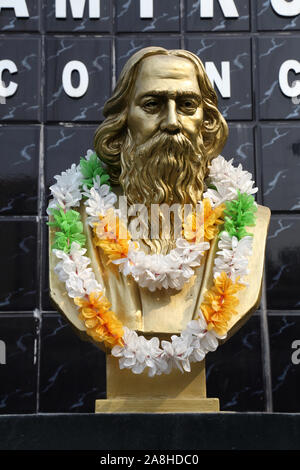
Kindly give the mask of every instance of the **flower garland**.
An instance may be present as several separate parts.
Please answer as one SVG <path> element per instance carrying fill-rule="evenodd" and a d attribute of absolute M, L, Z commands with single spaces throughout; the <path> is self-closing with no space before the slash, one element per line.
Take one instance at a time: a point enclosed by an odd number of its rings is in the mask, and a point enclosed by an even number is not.
<path fill-rule="evenodd" d="M 225 339 L 228 328 L 228 323 L 237 310 L 238 298 L 234 295 L 246 285 L 240 279 L 247 274 L 248 262 L 252 252 L 252 236 L 244 228 L 255 224 L 255 212 L 257 208 L 253 195 L 257 191 L 249 173 L 240 166 L 235 167 L 221 156 L 215 158 L 212 162 L 203 203 L 206 207 L 205 241 L 201 244 L 193 242 L 193 238 L 177 240 L 176 248 L 163 258 L 159 255 L 144 255 L 130 239 L 130 234 L 122 246 L 121 238 L 116 237 L 112 242 L 108 235 L 113 233 L 109 218 L 120 214 L 114 207 L 116 198 L 107 184 L 109 178 L 93 151 L 88 151 L 86 157 L 80 160 L 80 165 L 73 164 L 70 169 L 55 178 L 57 182 L 50 189 L 53 197 L 46 212 L 54 218 L 49 224 L 57 229 L 55 233 L 53 252 L 59 260 L 54 270 L 61 281 L 65 283 L 67 293 L 78 307 L 79 317 L 84 323 L 87 333 L 96 341 L 104 342 L 107 347 L 112 348 L 112 355 L 119 358 L 120 369 L 126 368 L 137 374 L 147 369 L 150 376 L 168 373 L 175 367 L 183 371 L 190 371 L 191 363 L 203 360 L 208 351 L 213 351 L 218 347 L 219 339 Z M 223 223 L 223 229 L 219 235 L 218 250 L 214 263 L 214 283 L 205 294 L 197 319 L 190 321 L 185 329 L 179 336 L 173 335 L 170 341 L 161 341 L 155 337 L 149 340 L 121 324 L 104 294 L 104 287 L 98 283 L 86 257 L 85 238 L 79 212 L 71 208 L 79 206 L 82 198 L 86 198 L 85 204 L 89 223 L 94 229 L 97 244 L 106 252 L 110 262 L 121 265 L 121 270 L 137 279 L 151 290 L 167 286 L 179 289 L 190 276 L 191 268 L 199 265 L 200 258 L 217 232 L 217 226 Z M 146 275 L 140 270 L 144 263 L 147 267 L 150 257 L 156 270 L 164 259 L 170 267 L 170 259 L 176 268 L 157 272 L 153 282 L 149 284 L 150 266 Z M 138 272 L 128 267 L 140 256 L 143 262 L 132 264 L 139 267 Z M 117 234 L 122 228 L 122 219 L 117 217 Z M 181 269 L 185 274 L 177 276 Z M 178 259 L 184 264 L 177 266 Z"/>

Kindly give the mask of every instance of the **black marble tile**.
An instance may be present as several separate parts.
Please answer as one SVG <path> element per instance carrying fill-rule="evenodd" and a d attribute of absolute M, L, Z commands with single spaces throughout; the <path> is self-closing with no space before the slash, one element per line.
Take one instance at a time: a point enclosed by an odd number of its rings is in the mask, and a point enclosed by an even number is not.
<path fill-rule="evenodd" d="M 179 0 L 174 0 L 171 2 L 168 0 L 118 0 L 116 3 L 116 17 L 117 31 L 120 32 L 159 32 L 175 32 L 180 30 L 180 4 Z M 145 17 L 145 11 L 149 16 Z"/>
<path fill-rule="evenodd" d="M 111 32 L 112 26 L 112 16 L 113 2 L 110 0 L 93 0 L 89 2 L 87 0 L 78 2 L 73 2 L 73 5 L 78 8 L 78 10 L 74 9 L 72 15 L 71 2 L 67 0 L 66 17 L 60 18 L 56 17 L 60 15 L 60 9 L 56 11 L 55 0 L 43 0 L 45 9 L 46 29 L 47 32 L 69 32 L 82 34 L 88 32 L 93 32 L 97 33 L 102 32 Z M 93 5 L 100 5 L 99 11 L 96 9 L 95 15 Z M 90 2 L 92 7 L 91 13 L 89 7 Z M 84 5 L 83 11 L 81 5 Z M 95 18 L 92 16 L 98 16 Z M 73 16 L 74 13 L 75 19 Z"/>
<path fill-rule="evenodd" d="M 207 394 L 208 397 L 216 397 L 220 399 L 220 409 L 223 411 L 264 411 L 264 399 L 261 350 L 260 325 L 260 319 L 258 315 L 255 315 L 231 338 L 214 352 L 208 354 L 206 358 Z"/>
<path fill-rule="evenodd" d="M 300 115 L 300 100 L 299 81 L 297 81 L 297 67 L 299 69 L 298 55 L 299 47 L 299 37 L 287 35 L 281 36 L 272 35 L 258 38 L 256 63 L 258 64 L 259 106 L 260 119 L 299 119 Z M 294 68 L 297 63 L 296 70 L 292 69 L 293 65 L 288 66 L 287 61 L 294 61 Z M 282 82 L 278 79 L 281 71 Z M 294 92 L 298 92 L 298 96 L 293 96 Z M 286 66 L 289 70 L 283 71 Z M 292 90 L 294 86 L 296 91 Z"/>
<path fill-rule="evenodd" d="M 41 60 L 40 45 L 41 47 L 40 39 L 36 37 L 0 37 L 0 56 L 6 59 L 5 69 L 2 78 L 4 84 L 1 84 L 0 95 L 4 91 L 7 96 L 1 97 L 0 110 L 0 119 L 6 121 L 12 121 L 16 120 L 21 121 L 39 121 L 41 112 L 40 105 L 40 68 Z"/>
<path fill-rule="evenodd" d="M 266 258 L 267 294 L 267 304 L 269 309 L 278 309 L 282 310 L 299 308 L 300 304 L 299 291 L 300 265 L 300 240 L 299 236 L 300 226 L 300 217 L 291 215 L 272 215 L 267 241 Z"/>
<path fill-rule="evenodd" d="M 294 316 L 291 312 L 283 311 L 281 315 L 274 315 L 270 314 L 268 318 L 270 341 L 272 379 L 273 403 L 273 408 L 275 412 L 279 412 L 300 413 L 299 391 L 300 371 L 300 312 L 295 312 Z"/>
<path fill-rule="evenodd" d="M 81 340 L 73 329 L 66 322 L 62 315 L 58 316 L 45 315 L 43 319 L 41 342 L 40 396 L 40 412 L 48 412 L 93 413 L 96 399 L 105 397 L 106 389 L 105 354 L 92 343 Z"/>
<path fill-rule="evenodd" d="M 48 121 L 98 121 L 102 119 L 102 109 L 111 92 L 111 39 L 99 37 L 87 38 L 48 38 L 46 44 L 46 74 L 47 80 L 46 115 Z M 78 71 L 78 61 L 81 69 L 81 76 Z M 63 82 L 63 75 L 65 71 L 65 82 Z"/>
<path fill-rule="evenodd" d="M 300 123 L 288 125 L 281 124 L 260 126 L 260 140 L 259 147 L 261 155 L 260 160 L 262 169 L 263 189 L 263 198 L 264 204 L 274 210 L 287 210 L 292 211 L 300 209 L 300 194 L 299 190 L 300 168 Z"/>
<path fill-rule="evenodd" d="M 1 257 L 2 271 L 0 294 L 0 311 L 20 311 L 33 310 L 37 305 L 37 294 L 38 290 L 36 260 L 37 246 L 37 228 L 35 222 L 21 220 L 17 221 L 4 221 L 0 219 L 0 245 L 2 249 Z"/>
<path fill-rule="evenodd" d="M 34 413 L 36 410 L 37 367 L 37 342 L 36 329 L 38 326 L 35 319 L 31 316 L 15 315 L 12 313 L 8 315 L 0 315 L 0 414 L 27 413 Z"/>
<path fill-rule="evenodd" d="M 255 179 L 254 151 L 254 141 L 253 126 L 245 124 L 237 124 L 229 123 L 229 132 L 228 139 L 221 153 L 227 160 L 233 159 L 233 163 L 236 167 L 239 164 L 241 164 L 244 170 L 250 171 Z"/>
<path fill-rule="evenodd" d="M 204 64 L 211 80 L 212 75 L 208 68 L 215 70 L 216 68 L 215 77 L 217 75 L 222 84 L 222 88 L 221 93 L 216 83 L 214 87 L 217 93 L 219 102 L 219 109 L 225 118 L 231 120 L 252 120 L 252 96 L 251 73 L 251 45 L 249 39 L 241 37 L 237 40 L 232 37 L 207 37 L 192 35 L 186 36 L 186 48 L 197 55 Z"/>
<path fill-rule="evenodd" d="M 80 158 L 85 156 L 88 149 L 93 149 L 93 138 L 98 125 L 81 127 L 79 126 L 70 127 L 58 126 L 46 126 L 45 133 L 45 162 L 44 166 L 45 172 L 45 189 L 47 201 L 50 195 L 49 187 L 57 182 L 55 181 L 54 176 L 71 167 L 72 163 L 79 164 Z"/>
<path fill-rule="evenodd" d="M 24 1 L 14 1 L 16 8 L 17 9 L 1 7 L 0 18 L 0 32 L 5 33 L 20 31 L 29 32 L 33 31 L 38 31 L 40 26 L 41 15 L 40 8 L 40 0 L 30 0 Z M 6 2 L 0 2 L 3 4 Z"/>
<path fill-rule="evenodd" d="M 185 14 L 186 24 L 186 30 L 189 32 L 196 31 L 194 32 L 205 31 L 219 32 L 236 31 L 249 31 L 250 27 L 250 21 L 249 0 L 236 0 L 233 2 L 222 2 L 215 1 L 209 2 L 202 2 L 203 6 L 207 3 L 210 8 L 211 3 L 213 7 L 212 17 L 205 17 L 205 15 L 211 14 L 211 8 L 206 14 L 206 11 L 202 9 L 202 18 L 200 14 L 200 8 L 201 0 L 185 0 L 186 10 Z M 231 7 L 235 4 L 236 11 Z M 235 17 L 230 17 L 233 13 Z"/>
<path fill-rule="evenodd" d="M 162 47 L 166 49 L 180 49 L 180 38 L 173 36 L 169 37 L 156 35 L 150 35 L 146 37 L 129 36 L 123 37 L 117 37 L 116 42 L 116 65 L 117 79 L 120 74 L 123 67 L 128 59 L 136 52 L 141 49 L 145 47 L 153 46 Z"/>
<path fill-rule="evenodd" d="M 39 126 L 9 126 L 0 126 L 0 137 L 3 159 L 0 160 L 0 215 L 6 215 L 10 214 L 17 215 L 29 215 L 37 213 L 38 170 L 39 154 L 39 146 L 40 130 Z"/>
<path fill-rule="evenodd" d="M 300 30 L 300 9 L 299 2 L 295 1 L 287 1 L 257 0 L 257 29 L 263 31 L 277 30 L 278 31 L 296 31 Z M 283 10 L 281 10 L 278 8 L 277 4 L 280 5 Z M 284 16 L 280 13 L 283 11 L 286 15 Z"/>

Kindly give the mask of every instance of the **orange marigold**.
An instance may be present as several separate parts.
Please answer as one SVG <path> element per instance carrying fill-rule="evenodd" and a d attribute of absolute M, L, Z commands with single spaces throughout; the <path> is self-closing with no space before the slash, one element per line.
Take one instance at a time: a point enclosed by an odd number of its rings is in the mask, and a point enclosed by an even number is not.
<path fill-rule="evenodd" d="M 94 244 L 100 247 L 108 257 L 110 262 L 114 260 L 127 257 L 128 254 L 130 235 L 122 221 L 115 214 L 112 208 L 107 211 L 106 216 L 99 216 L 99 222 L 94 223 Z"/>
<path fill-rule="evenodd" d="M 218 335 L 224 335 L 227 331 L 228 327 L 228 323 L 232 316 L 237 313 L 235 309 L 239 302 L 238 298 L 234 294 L 245 287 L 244 285 L 238 282 L 238 279 L 234 282 L 229 278 L 225 272 L 222 272 L 221 275 L 214 279 L 214 286 L 206 292 L 203 302 L 200 307 L 207 322 L 208 330 L 214 329 Z"/>
<path fill-rule="evenodd" d="M 218 232 L 218 226 L 224 223 L 223 219 L 222 219 L 225 208 L 225 204 L 221 204 L 213 209 L 209 200 L 210 199 L 203 199 L 204 221 L 204 241 L 208 241 L 214 238 Z"/>
<path fill-rule="evenodd" d="M 78 297 L 74 299 L 75 304 L 80 307 L 80 313 L 79 317 L 84 323 L 87 329 L 87 334 L 93 337 L 94 341 L 104 342 L 106 346 L 111 348 L 117 345 L 123 345 L 123 342 L 122 338 L 124 333 L 122 323 L 117 318 L 114 312 L 110 311 L 111 305 L 107 298 L 103 294 L 102 292 L 99 293 L 91 292 L 88 298 L 80 298 Z"/>
<path fill-rule="evenodd" d="M 214 238 L 218 232 L 218 225 L 225 223 L 222 219 L 224 208 L 225 210 L 225 205 L 223 204 L 212 209 L 209 199 L 203 199 L 202 213 L 199 213 L 196 211 L 191 212 L 187 217 L 187 219 L 183 225 L 184 227 L 183 236 L 190 242 L 196 243 L 194 242 L 208 241 Z"/>

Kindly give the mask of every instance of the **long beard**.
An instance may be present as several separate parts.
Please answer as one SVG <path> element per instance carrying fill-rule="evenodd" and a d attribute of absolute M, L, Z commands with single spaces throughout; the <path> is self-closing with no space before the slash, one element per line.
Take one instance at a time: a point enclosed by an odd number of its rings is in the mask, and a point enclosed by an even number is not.
<path fill-rule="evenodd" d="M 200 135 L 196 147 L 191 141 L 181 133 L 174 135 L 160 132 L 144 144 L 136 146 L 131 137 L 127 135 L 121 154 L 121 171 L 120 182 L 126 195 L 129 208 L 134 204 L 143 204 L 148 210 L 148 229 L 150 234 L 150 216 L 151 204 L 166 204 L 170 206 L 176 203 L 181 207 L 179 217 L 182 217 L 182 209 L 184 204 L 190 204 L 194 209 L 198 201 L 202 198 L 205 174 L 207 170 L 207 160 L 205 156 L 203 143 Z M 175 246 L 174 234 L 171 229 L 170 239 L 165 239 L 160 236 L 157 240 L 146 238 L 142 240 L 151 252 L 167 252 Z M 163 213 L 159 211 L 159 217 L 161 224 L 164 218 Z M 136 218 L 129 216 L 129 224 Z"/>

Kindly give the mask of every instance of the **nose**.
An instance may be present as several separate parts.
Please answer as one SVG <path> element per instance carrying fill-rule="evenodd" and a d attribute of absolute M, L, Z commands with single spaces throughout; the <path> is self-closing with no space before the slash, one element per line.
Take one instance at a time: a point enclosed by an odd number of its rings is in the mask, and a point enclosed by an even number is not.
<path fill-rule="evenodd" d="M 174 134 L 180 132 L 180 128 L 181 128 L 180 124 L 178 120 L 178 117 L 176 109 L 176 104 L 175 100 L 168 100 L 166 104 L 162 121 L 160 126 L 162 131 L 168 132 Z"/>

